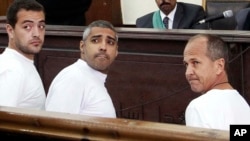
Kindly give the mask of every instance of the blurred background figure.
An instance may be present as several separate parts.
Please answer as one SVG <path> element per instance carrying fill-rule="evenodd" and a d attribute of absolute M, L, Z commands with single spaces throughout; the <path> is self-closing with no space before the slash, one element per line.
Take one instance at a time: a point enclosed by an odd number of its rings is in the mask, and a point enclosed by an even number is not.
<path fill-rule="evenodd" d="M 85 15 L 86 12 L 89 8 L 92 2 L 92 0 L 73 0 L 69 2 L 68 0 L 36 0 L 44 6 L 46 14 L 46 24 L 51 25 L 69 25 L 82 26 L 86 24 L 86 20 Z"/>
<path fill-rule="evenodd" d="M 239 9 L 239 13 L 238 11 L 235 17 L 236 21 L 237 24 L 236 29 L 237 30 L 250 30 L 250 8 L 245 8 L 240 10 Z"/>

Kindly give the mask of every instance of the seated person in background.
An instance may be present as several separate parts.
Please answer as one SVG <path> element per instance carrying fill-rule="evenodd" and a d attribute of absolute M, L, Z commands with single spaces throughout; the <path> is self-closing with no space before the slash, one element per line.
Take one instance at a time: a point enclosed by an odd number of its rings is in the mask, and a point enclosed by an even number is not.
<path fill-rule="evenodd" d="M 80 58 L 73 64 L 65 68 L 55 77 L 50 86 L 48 93 L 46 102 L 45 107 L 47 111 L 52 111 L 86 115 L 93 116 L 108 117 L 115 118 L 116 116 L 115 110 L 111 99 L 105 86 L 105 82 L 110 65 L 112 64 L 118 54 L 118 36 L 112 24 L 106 21 L 100 20 L 91 23 L 84 31 L 82 40 L 80 42 Z"/>
<path fill-rule="evenodd" d="M 70 1 L 66 0 L 36 0 L 44 6 L 46 14 L 46 24 L 53 25 L 67 25 L 84 26 L 86 21 L 85 16 L 86 11 L 88 10 L 91 4 L 92 0 L 74 0 Z"/>
<path fill-rule="evenodd" d="M 209 35 L 201 34 L 190 38 L 184 50 L 184 64 L 186 67 L 186 78 L 190 85 L 192 90 L 197 93 L 201 93 L 201 96 L 195 99 L 190 102 L 186 109 L 185 115 L 186 125 L 190 126 L 208 128 L 224 130 L 229 130 L 231 124 L 250 124 L 250 108 L 248 104 L 238 91 L 232 87 L 228 80 L 228 76 L 227 74 L 229 62 L 228 47 L 221 38 L 213 35 Z"/>
<path fill-rule="evenodd" d="M 249 23 L 250 19 L 250 8 L 244 8 L 246 9 L 241 9 L 236 15 L 235 17 L 237 25 L 236 28 L 236 30 L 250 30 L 250 21 Z"/>
<path fill-rule="evenodd" d="M 160 10 L 153 12 L 138 18 L 136 21 L 136 27 L 143 28 L 151 28 L 166 29 L 164 28 L 171 29 L 208 29 L 208 25 L 206 24 L 197 24 L 200 20 L 205 19 L 206 15 L 206 14 L 202 6 L 191 4 L 179 2 L 176 2 L 176 0 L 155 0 L 157 5 L 158 6 Z M 166 16 L 168 20 L 163 20 Z"/>
<path fill-rule="evenodd" d="M 34 64 L 34 58 L 36 54 L 40 52 L 44 41 L 45 29 L 45 15 L 44 10 L 42 5 L 33 0 L 14 0 L 8 9 L 6 14 L 7 18 L 6 31 L 8 35 L 9 40 L 8 45 L 0 56 L 0 106 L 6 106 L 22 108 L 43 109 L 44 111 L 44 106 L 46 97 L 44 88 L 40 77 Z"/>

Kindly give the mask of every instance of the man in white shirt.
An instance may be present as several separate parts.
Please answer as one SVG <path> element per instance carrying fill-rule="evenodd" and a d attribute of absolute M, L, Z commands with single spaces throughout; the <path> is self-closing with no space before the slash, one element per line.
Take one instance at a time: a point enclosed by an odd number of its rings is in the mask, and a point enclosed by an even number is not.
<path fill-rule="evenodd" d="M 33 0 L 15 0 L 10 6 L 7 13 L 7 19 L 6 30 L 8 34 L 9 40 L 8 46 L 0 56 L 0 106 L 7 106 L 23 108 L 44 109 L 45 99 L 46 97 L 44 88 L 40 77 L 34 65 L 34 58 L 35 54 L 39 53 L 42 47 L 44 41 L 45 29 L 45 16 L 43 6 Z"/>
<path fill-rule="evenodd" d="M 118 38 L 117 33 L 114 28 L 112 24 L 106 21 L 99 20 L 91 23 L 85 30 L 83 34 L 83 38 L 80 42 L 80 58 L 76 62 L 65 68 L 55 77 L 50 86 L 48 93 L 46 102 L 45 107 L 47 111 L 52 111 L 86 115 L 90 116 L 94 116 L 115 118 L 116 116 L 115 110 L 111 99 L 107 91 L 105 86 L 105 82 L 110 65 L 112 64 L 118 54 Z"/>
<path fill-rule="evenodd" d="M 229 130 L 231 124 L 250 124 L 250 108 L 248 104 L 245 100 L 239 93 L 236 89 L 233 88 L 229 82 L 227 74 L 229 62 L 228 52 L 228 48 L 222 39 L 217 36 L 204 34 L 200 34 L 190 38 L 184 50 L 184 64 L 186 67 L 186 72 L 185 74 L 193 92 L 201 93 L 201 96 L 191 101 L 186 109 L 185 115 L 186 125 L 190 126 L 208 128 L 224 130 Z"/>

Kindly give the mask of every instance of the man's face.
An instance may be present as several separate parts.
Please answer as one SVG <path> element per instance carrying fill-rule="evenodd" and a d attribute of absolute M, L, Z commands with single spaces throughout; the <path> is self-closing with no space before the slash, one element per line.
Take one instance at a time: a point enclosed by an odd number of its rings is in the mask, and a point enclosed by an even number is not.
<path fill-rule="evenodd" d="M 199 93 L 203 93 L 211 89 L 216 81 L 217 77 L 217 70 L 218 66 L 217 61 L 213 61 L 206 55 L 207 47 L 207 39 L 203 37 L 203 38 L 200 37 L 195 39 L 187 44 L 184 50 L 184 58 L 183 62 L 186 67 L 186 73 L 185 73 L 187 81 L 188 81 L 191 87 L 192 91 Z"/>
<path fill-rule="evenodd" d="M 112 63 L 118 54 L 118 43 L 116 40 L 116 33 L 110 29 L 106 28 L 97 27 L 93 27 L 86 41 L 81 41 L 80 45 L 81 55 L 82 59 L 86 61 L 90 67 L 91 66 L 94 69 L 100 71 L 104 73 L 107 73 L 109 67 Z"/>
<path fill-rule="evenodd" d="M 45 16 L 43 12 L 43 11 L 29 11 L 22 9 L 24 10 L 20 10 L 17 14 L 17 22 L 14 28 L 10 25 L 8 23 L 6 27 L 10 42 L 9 44 L 10 48 L 17 50 L 19 52 L 28 58 L 33 59 L 34 55 L 40 51 L 44 42 L 45 30 Z"/>
<path fill-rule="evenodd" d="M 166 15 L 167 15 L 174 9 L 176 4 L 176 0 L 155 0 L 157 4 L 157 5 L 162 12 Z"/>

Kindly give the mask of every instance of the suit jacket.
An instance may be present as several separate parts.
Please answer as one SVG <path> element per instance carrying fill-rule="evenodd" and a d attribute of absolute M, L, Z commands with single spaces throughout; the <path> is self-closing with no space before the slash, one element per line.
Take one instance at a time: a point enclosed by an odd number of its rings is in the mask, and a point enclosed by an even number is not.
<path fill-rule="evenodd" d="M 236 30 L 250 30 L 250 8 L 246 8 L 244 9 L 243 9 L 238 12 L 237 13 L 235 17 L 236 19 L 237 27 L 236 25 Z"/>
<path fill-rule="evenodd" d="M 173 29 L 208 29 L 208 24 L 197 24 L 199 21 L 206 18 L 206 14 L 202 6 L 186 3 L 181 2 L 177 2 L 177 7 L 176 12 L 174 16 L 173 27 Z M 136 23 L 136 27 L 143 28 L 153 28 L 153 25 L 152 20 L 154 12 L 153 12 L 151 13 L 150 13 L 141 17 L 137 18 Z"/>

